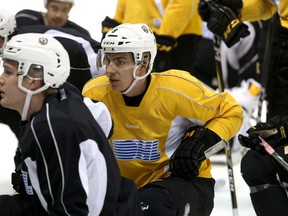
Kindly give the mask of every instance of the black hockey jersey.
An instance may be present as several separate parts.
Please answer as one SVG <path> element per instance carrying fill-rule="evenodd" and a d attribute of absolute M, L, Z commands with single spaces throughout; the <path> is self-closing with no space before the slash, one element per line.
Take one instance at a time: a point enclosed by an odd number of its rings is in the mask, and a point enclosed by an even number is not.
<path fill-rule="evenodd" d="M 77 89 L 70 84 L 66 83 L 64 88 L 60 89 L 57 94 L 52 94 L 47 96 L 40 111 L 33 116 L 26 124 L 23 129 L 19 145 L 22 152 L 22 173 L 26 192 L 30 197 L 40 215 L 75 215 L 79 216 L 86 215 L 92 216 L 101 215 L 120 215 L 140 215 L 140 203 L 138 198 L 135 184 L 129 180 L 121 178 L 118 166 L 110 146 L 103 132 L 87 107 L 83 102 L 83 98 Z"/>
<path fill-rule="evenodd" d="M 86 56 L 80 58 L 78 57 L 72 61 L 70 61 L 72 67 L 76 68 L 83 67 L 83 61 L 86 62 L 88 61 L 92 75 L 92 76 L 99 75 L 100 71 L 97 69 L 96 64 L 97 52 L 101 47 L 101 43 L 88 36 L 74 29 L 65 28 L 61 27 L 56 27 L 41 25 L 34 25 L 30 26 L 18 26 L 18 34 L 23 33 L 40 33 L 47 34 L 57 39 L 64 47 L 67 51 L 70 58 L 71 52 L 74 53 L 80 52 L 76 50 L 79 45 L 73 45 L 73 42 L 79 43 L 82 47 L 83 51 Z M 71 42 L 65 42 L 65 39 L 71 41 Z"/>
<path fill-rule="evenodd" d="M 23 26 L 18 28 L 13 34 L 32 33 L 40 33 L 47 34 L 53 37 L 59 41 L 69 54 L 70 64 L 71 68 L 69 78 L 66 80 L 74 85 L 81 91 L 85 83 L 92 77 L 104 73 L 97 69 L 96 65 L 97 51 L 101 48 L 101 44 L 97 41 L 93 39 L 89 36 L 83 34 L 73 29 L 59 27 L 55 27 L 42 25 L 34 25 L 30 26 Z M 19 137 L 20 125 L 19 123 L 21 119 L 17 111 L 11 110 L 7 108 L 3 108 L 0 104 L 0 122 L 9 125 L 12 130 L 17 137 Z"/>
<path fill-rule="evenodd" d="M 29 9 L 26 9 L 19 11 L 15 16 L 17 24 L 17 27 L 27 26 L 38 25 L 45 25 L 43 17 L 43 12 L 31 10 Z M 74 29 L 88 36 L 90 36 L 90 34 L 87 30 L 75 23 L 69 20 L 68 20 L 66 24 L 62 27 L 67 28 L 69 28 Z"/>

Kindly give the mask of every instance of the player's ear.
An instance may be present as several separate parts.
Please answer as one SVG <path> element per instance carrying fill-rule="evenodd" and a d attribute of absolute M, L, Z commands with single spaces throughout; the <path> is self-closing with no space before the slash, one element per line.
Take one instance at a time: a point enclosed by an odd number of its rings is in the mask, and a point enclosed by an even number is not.
<path fill-rule="evenodd" d="M 28 88 L 31 90 L 37 90 L 37 89 L 42 87 L 43 85 L 43 80 L 41 80 L 29 79 L 29 84 Z"/>
<path fill-rule="evenodd" d="M 149 68 L 149 64 L 150 62 L 151 56 L 149 52 L 147 52 L 143 53 L 141 68 L 142 67 L 148 69 Z"/>

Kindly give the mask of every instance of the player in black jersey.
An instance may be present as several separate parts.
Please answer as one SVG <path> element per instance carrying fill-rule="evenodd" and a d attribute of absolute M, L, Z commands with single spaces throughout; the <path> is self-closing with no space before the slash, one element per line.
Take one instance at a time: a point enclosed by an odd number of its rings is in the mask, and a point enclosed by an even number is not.
<path fill-rule="evenodd" d="M 28 9 L 25 9 L 20 11 L 16 14 L 16 18 L 18 27 L 36 25 L 42 25 L 55 26 L 74 29 L 88 36 L 90 36 L 90 32 L 77 24 L 69 20 L 69 15 L 70 11 L 74 4 L 74 0 L 44 0 L 44 5 L 47 10 L 46 12 L 36 11 Z"/>
<path fill-rule="evenodd" d="M 11 36 L 12 35 L 31 32 L 48 34 L 56 38 L 64 47 L 67 51 L 69 55 L 71 67 L 70 74 L 67 81 L 74 85 L 81 91 L 84 84 L 93 76 L 100 75 L 98 74 L 103 73 L 97 69 L 96 65 L 96 61 L 97 53 L 100 48 L 100 43 L 96 41 L 90 37 L 74 29 L 59 27 L 55 27 L 44 25 L 40 25 L 24 26 L 20 27 L 16 25 L 16 21 L 14 16 L 4 9 L 0 8 L 0 53 L 3 49 L 4 45 Z M 18 113 L 13 110 L 7 109 L 0 106 L 0 122 L 9 125 L 11 129 L 17 137 L 19 136 L 20 126 L 20 117 Z"/>
<path fill-rule="evenodd" d="M 2 106 L 16 110 L 21 114 L 22 124 L 21 135 L 19 141 L 22 157 L 22 174 L 25 191 L 13 196 L 1 195 L 0 200 L 0 212 L 4 215 L 84 215 L 137 215 L 140 211 L 140 204 L 134 183 L 121 177 L 115 158 L 105 135 L 84 102 L 80 92 L 72 85 L 65 82 L 70 72 L 70 65 L 68 53 L 56 39 L 48 35 L 36 33 L 27 33 L 14 36 L 7 42 L 2 55 L 4 62 L 3 66 L 4 70 L 0 78 L 0 91 L 2 98 L 0 102 Z"/>

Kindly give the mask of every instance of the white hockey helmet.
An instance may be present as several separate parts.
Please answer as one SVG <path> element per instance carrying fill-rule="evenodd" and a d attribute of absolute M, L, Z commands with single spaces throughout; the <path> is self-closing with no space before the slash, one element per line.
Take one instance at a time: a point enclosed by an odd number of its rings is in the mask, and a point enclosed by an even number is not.
<path fill-rule="evenodd" d="M 19 62 L 18 71 L 18 85 L 22 90 L 27 91 L 22 85 L 22 80 L 24 76 L 28 75 L 31 66 L 40 66 L 43 71 L 43 81 L 47 87 L 57 88 L 64 83 L 67 79 L 70 73 L 70 64 L 69 57 L 67 52 L 61 44 L 61 43 L 51 36 L 38 33 L 26 33 L 13 36 L 7 43 L 4 49 L 3 54 L 3 58 L 13 60 Z"/>
<path fill-rule="evenodd" d="M 143 54 L 145 52 L 150 52 L 151 56 L 149 67 L 149 73 L 152 69 L 152 66 L 157 52 L 157 48 L 155 36 L 149 27 L 145 24 L 140 23 L 136 24 L 124 23 L 114 28 L 107 33 L 101 44 L 104 53 L 132 52 L 134 56 L 134 60 L 136 64 L 142 60 Z"/>
<path fill-rule="evenodd" d="M 71 3 L 73 7 L 74 3 L 75 4 L 74 0 L 44 0 L 44 7 L 45 5 L 45 8 L 48 3 L 53 1 L 67 3 Z"/>
<path fill-rule="evenodd" d="M 14 16 L 6 10 L 2 8 L 0 8 L 0 36 L 4 38 L 4 42 L 2 47 L 0 47 L 0 52 L 2 52 L 7 41 L 9 35 L 10 35 L 15 31 L 17 26 L 16 24 L 16 20 Z"/>

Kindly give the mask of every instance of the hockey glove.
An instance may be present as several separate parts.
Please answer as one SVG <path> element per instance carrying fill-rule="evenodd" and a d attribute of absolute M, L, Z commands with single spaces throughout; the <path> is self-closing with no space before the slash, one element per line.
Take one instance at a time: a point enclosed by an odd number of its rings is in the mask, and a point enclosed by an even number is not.
<path fill-rule="evenodd" d="M 204 156 L 204 152 L 209 148 L 221 140 L 219 136 L 212 131 L 206 128 L 199 126 L 195 126 L 190 128 L 186 131 L 184 136 L 183 136 L 180 144 L 173 154 L 170 159 L 170 169 L 171 175 L 181 177 L 187 179 L 192 179 L 198 176 L 200 167 L 202 162 L 197 161 Z"/>
<path fill-rule="evenodd" d="M 207 28 L 213 33 L 221 38 L 227 46 L 227 47 L 231 47 L 241 39 L 249 35 L 248 26 L 239 20 L 232 10 L 227 7 L 223 5 L 218 4 L 214 2 L 200 2 L 198 9 L 199 13 L 203 20 L 207 22 Z"/>
<path fill-rule="evenodd" d="M 249 148 L 253 150 L 257 151 L 261 153 L 265 153 L 264 147 L 260 144 L 261 142 L 261 141 L 257 135 L 256 134 L 247 136 L 245 136 L 241 134 L 239 134 L 238 137 L 239 143 L 244 147 Z"/>
<path fill-rule="evenodd" d="M 172 51 L 176 43 L 176 40 L 172 37 L 171 36 L 159 35 L 155 34 L 157 45 L 157 54 L 154 62 L 153 71 L 158 72 L 162 72 L 171 69 L 172 65 Z"/>
<path fill-rule="evenodd" d="M 260 152 L 264 152 L 263 148 L 260 144 L 261 140 L 257 137 L 259 136 L 263 138 L 274 148 L 283 144 L 287 142 L 288 141 L 287 137 L 288 127 L 288 116 L 285 116 L 281 118 L 280 116 L 275 116 L 269 120 L 265 123 L 261 123 L 261 122 L 252 127 L 247 130 L 248 137 L 241 135 L 238 136 L 239 141 L 242 146 L 253 149 Z"/>
<path fill-rule="evenodd" d="M 230 8 L 238 17 L 243 6 L 243 4 L 242 0 L 216 0 L 216 2 L 229 8 Z"/>
<path fill-rule="evenodd" d="M 219 4 L 227 7 L 231 9 L 236 16 L 239 17 L 241 9 L 242 9 L 243 5 L 243 4 L 242 0 L 215 0 L 214 2 L 218 3 Z M 207 0 L 200 0 L 198 7 L 198 11 L 203 20 L 207 22 L 207 21 L 209 17 L 210 11 L 209 6 L 208 4 L 213 1 Z"/>
<path fill-rule="evenodd" d="M 201 0 L 198 5 L 198 12 L 201 17 L 203 21 L 207 22 L 209 18 L 211 13 L 208 3 L 205 1 Z"/>
<path fill-rule="evenodd" d="M 101 41 L 102 41 L 108 31 L 109 31 L 120 24 L 120 22 L 119 24 L 116 20 L 109 18 L 111 17 L 106 16 L 104 20 L 102 22 L 102 37 Z"/>

